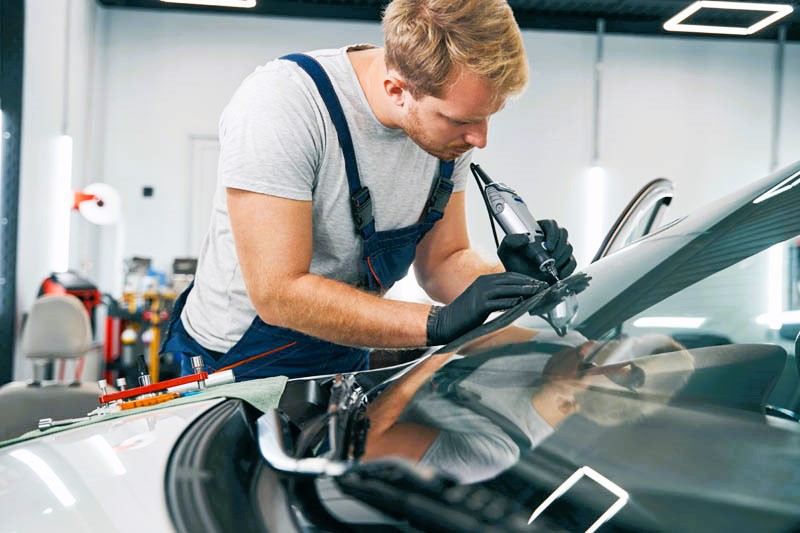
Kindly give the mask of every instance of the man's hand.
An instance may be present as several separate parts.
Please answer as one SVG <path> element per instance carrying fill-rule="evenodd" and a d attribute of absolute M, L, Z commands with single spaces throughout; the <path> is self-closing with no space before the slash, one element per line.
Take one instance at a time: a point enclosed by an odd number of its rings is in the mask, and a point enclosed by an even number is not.
<path fill-rule="evenodd" d="M 500 259 L 507 271 L 521 273 L 549 283 L 553 281 L 548 274 L 541 271 L 534 260 L 535 255 L 527 234 L 512 234 L 506 236 L 501 243 L 497 252 Z M 539 225 L 543 231 L 545 246 L 549 254 L 555 260 L 555 266 L 560 279 L 564 279 L 574 272 L 576 265 L 576 261 L 573 255 L 573 247 L 568 241 L 568 233 L 566 229 L 560 228 L 554 220 L 539 220 Z"/>
<path fill-rule="evenodd" d="M 533 295 L 546 288 L 547 284 L 522 274 L 510 272 L 480 276 L 460 295 L 449 305 L 442 307 L 435 306 L 431 308 L 427 325 L 427 345 L 446 344 L 463 334 L 481 325 L 491 313 L 512 307 L 524 299 Z"/>

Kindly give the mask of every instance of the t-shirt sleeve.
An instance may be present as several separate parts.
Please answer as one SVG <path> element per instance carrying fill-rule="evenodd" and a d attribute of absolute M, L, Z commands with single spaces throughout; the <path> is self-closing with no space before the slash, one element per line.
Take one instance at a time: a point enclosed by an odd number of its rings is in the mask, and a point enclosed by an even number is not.
<path fill-rule="evenodd" d="M 477 432 L 467 433 L 443 430 L 439 432 L 429 448 L 420 460 L 420 464 L 433 467 L 454 477 L 461 483 L 473 483 L 492 478 L 515 464 L 519 460 L 520 451 L 510 438 L 499 432 Z M 486 424 L 492 425 L 487 419 Z"/>
<path fill-rule="evenodd" d="M 223 186 L 235 188 L 297 200 L 311 200 L 324 143 L 324 124 L 318 105 L 305 84 L 299 78 L 303 73 L 277 62 L 270 64 L 251 75 L 241 85 L 224 111 L 220 120 L 220 149 L 219 178 Z"/>

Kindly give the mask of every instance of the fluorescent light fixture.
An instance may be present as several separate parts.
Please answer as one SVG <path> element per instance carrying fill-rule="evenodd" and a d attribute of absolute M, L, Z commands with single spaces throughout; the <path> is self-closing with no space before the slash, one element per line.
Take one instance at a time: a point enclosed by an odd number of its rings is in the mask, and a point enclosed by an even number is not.
<path fill-rule="evenodd" d="M 4 160 L 4 148 L 6 139 L 4 127 L 4 112 L 0 106 L 0 180 L 3 176 Z M 0 187 L 0 202 L 2 202 L 2 187 Z"/>
<path fill-rule="evenodd" d="M 779 243 L 771 247 L 768 251 L 767 301 L 767 313 L 771 318 L 768 327 L 773 330 L 779 330 L 782 324 L 780 317 L 783 307 L 784 277 L 784 264 L 783 243 Z"/>
<path fill-rule="evenodd" d="M 256 6 L 258 0 L 160 0 L 164 3 L 185 4 L 191 5 L 212 6 L 222 7 L 245 8 L 252 8 Z"/>
<path fill-rule="evenodd" d="M 638 319 L 633 322 L 633 327 L 644 328 L 675 328 L 696 329 L 705 323 L 707 319 L 703 317 L 689 317 L 666 316 L 662 317 L 643 317 Z"/>
<path fill-rule="evenodd" d="M 51 262 L 52 272 L 63 272 L 67 271 L 69 263 L 70 219 L 72 206 L 74 202 L 72 186 L 73 141 L 70 135 L 60 135 L 56 143 L 56 167 L 52 190 L 53 211 L 51 231 L 53 236 L 51 248 L 52 258 Z"/>
<path fill-rule="evenodd" d="M 604 179 L 606 174 L 604 169 L 598 165 L 593 165 L 589 170 L 589 178 L 593 180 L 599 180 Z"/>
<path fill-rule="evenodd" d="M 708 1 L 704 0 L 695 2 L 664 23 L 663 28 L 668 31 L 702 33 L 710 33 L 734 35 L 751 35 L 792 13 L 793 6 L 785 4 L 767 4 L 747 2 L 719 1 Z M 682 24 L 687 18 L 704 8 L 746 11 L 759 11 L 773 13 L 748 27 L 720 26 L 713 26 L 689 24 Z"/>
<path fill-rule="evenodd" d="M 46 485 L 64 507 L 68 507 L 74 505 L 76 500 L 58 476 L 46 462 L 38 456 L 27 450 L 23 449 L 10 452 L 9 455 L 20 461 L 30 468 Z"/>
<path fill-rule="evenodd" d="M 775 324 L 779 326 L 771 329 L 780 329 L 781 325 L 792 324 L 800 324 L 800 310 L 794 310 L 792 311 L 785 311 L 777 313 L 768 313 L 760 315 L 756 318 L 756 323 L 762 325 L 771 326 Z"/>
<path fill-rule="evenodd" d="M 776 185 L 766 192 L 762 194 L 753 201 L 753 204 L 758 204 L 791 189 L 800 184 L 800 170 L 780 183 Z"/>
<path fill-rule="evenodd" d="M 586 531 L 586 533 L 594 533 L 600 526 L 611 518 L 626 505 L 629 499 L 629 493 L 621 487 L 589 466 L 583 466 L 577 470 L 566 480 L 533 512 L 528 521 L 529 525 L 538 518 L 547 507 L 564 494 L 580 480 L 584 477 L 588 477 L 608 491 L 618 498 Z"/>

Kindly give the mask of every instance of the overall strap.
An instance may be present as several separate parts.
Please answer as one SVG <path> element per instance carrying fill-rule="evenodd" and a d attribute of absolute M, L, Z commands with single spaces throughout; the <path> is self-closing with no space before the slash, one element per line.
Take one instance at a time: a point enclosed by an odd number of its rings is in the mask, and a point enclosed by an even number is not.
<path fill-rule="evenodd" d="M 313 58 L 304 54 L 290 54 L 279 58 L 294 62 L 308 74 L 314 82 L 321 96 L 336 130 L 342 152 L 344 157 L 345 167 L 351 199 L 351 212 L 357 230 L 365 240 L 375 232 L 375 226 L 369 189 L 361 185 L 355 152 L 349 128 L 342 108 L 329 77 L 320 64 Z"/>
<path fill-rule="evenodd" d="M 439 173 L 434 183 L 426 206 L 423 223 L 433 224 L 443 217 L 444 211 L 454 187 L 452 179 L 452 175 L 454 168 L 454 161 L 447 162 L 440 160 L 439 165 Z"/>

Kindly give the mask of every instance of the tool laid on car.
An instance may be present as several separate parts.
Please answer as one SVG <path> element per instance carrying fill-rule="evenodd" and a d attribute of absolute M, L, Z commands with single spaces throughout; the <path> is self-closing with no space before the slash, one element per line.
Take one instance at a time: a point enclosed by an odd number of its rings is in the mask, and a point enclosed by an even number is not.
<path fill-rule="evenodd" d="M 166 380 L 156 383 L 151 383 L 144 355 L 139 355 L 139 380 L 140 386 L 128 388 L 116 392 L 103 394 L 98 398 L 101 406 L 108 406 L 120 402 L 139 400 L 156 397 L 160 395 L 175 393 L 182 394 L 201 391 L 206 388 L 234 382 L 235 378 L 232 370 L 217 372 L 209 375 L 204 369 L 202 357 L 196 356 L 191 358 L 194 374 Z"/>
<path fill-rule="evenodd" d="M 120 404 L 120 410 L 126 410 L 139 407 L 143 407 L 160 404 L 161 403 L 172 400 L 181 396 L 181 394 L 173 392 L 171 393 L 167 393 L 155 395 L 154 394 L 147 397 L 126 401 Z"/>
<path fill-rule="evenodd" d="M 498 240 L 494 224 L 495 219 L 507 235 L 516 234 L 524 234 L 528 235 L 532 248 L 536 265 L 542 272 L 548 274 L 559 282 L 559 278 L 554 259 L 549 255 L 544 238 L 544 233 L 522 198 L 511 188 L 504 184 L 495 182 L 483 171 L 479 165 L 471 163 L 470 168 L 477 182 L 492 220 L 492 228 L 496 245 L 500 246 Z"/>
<path fill-rule="evenodd" d="M 204 369 L 202 357 L 198 356 L 192 357 L 191 363 L 195 373 L 190 375 L 167 380 L 152 384 L 144 356 L 140 354 L 138 365 L 138 376 L 139 386 L 128 388 L 125 378 L 119 378 L 115 383 L 120 390 L 113 392 L 109 392 L 106 379 L 97 380 L 101 393 L 99 397 L 99 406 L 89 413 L 87 417 L 56 420 L 45 418 L 39 420 L 38 426 L 41 431 L 56 426 L 63 426 L 87 420 L 94 416 L 160 404 L 181 397 L 200 393 L 208 388 L 235 382 L 235 377 L 232 370 L 227 370 L 215 372 L 209 375 Z"/>
<path fill-rule="evenodd" d="M 145 359 L 143 354 L 140 354 L 138 358 L 138 381 L 140 386 L 147 386 L 152 384 L 152 378 L 149 373 Z"/>
<path fill-rule="evenodd" d="M 87 417 L 72 418 L 68 419 L 58 420 L 54 420 L 51 418 L 43 418 L 39 420 L 38 425 L 38 430 L 44 430 L 53 427 L 68 425 L 78 422 L 84 421 L 89 419 L 88 415 Z"/>

